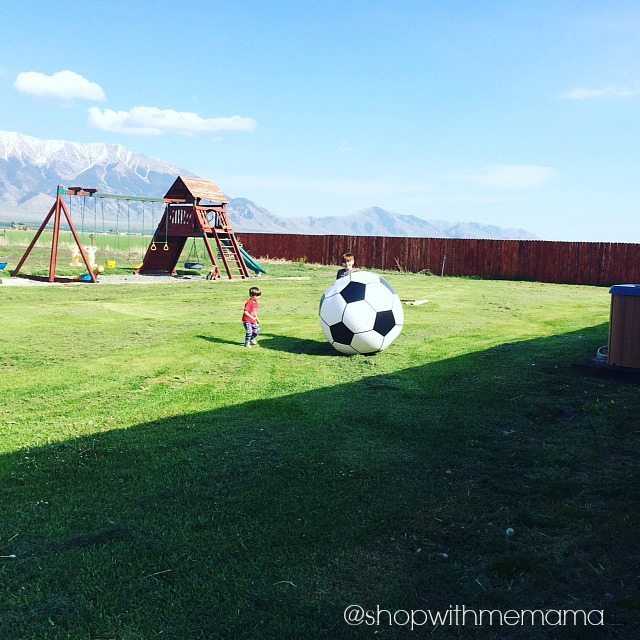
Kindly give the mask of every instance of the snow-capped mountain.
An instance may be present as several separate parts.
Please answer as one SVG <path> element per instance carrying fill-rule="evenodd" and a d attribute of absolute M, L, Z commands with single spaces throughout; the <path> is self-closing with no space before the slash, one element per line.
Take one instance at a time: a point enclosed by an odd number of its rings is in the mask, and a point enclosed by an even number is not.
<path fill-rule="evenodd" d="M 0 222 L 22 222 L 32 225 L 41 222 L 52 204 L 58 185 L 92 187 L 101 192 L 135 196 L 162 197 L 178 175 L 195 177 L 193 173 L 165 162 L 133 152 L 120 145 L 97 143 L 77 143 L 55 140 L 45 140 L 13 132 L 0 131 Z M 521 229 L 508 229 L 471 222 L 466 223 L 424 219 L 372 207 L 347 216 L 305 217 L 280 217 L 245 198 L 231 198 L 229 205 L 230 217 L 236 231 L 283 233 L 421 237 L 516 239 L 535 239 L 533 235 Z M 122 229 L 124 220 L 115 203 L 107 201 L 99 212 L 100 225 Z M 127 223 L 133 228 L 151 231 L 149 225 L 153 215 L 143 207 L 132 205 Z M 159 214 L 155 211 L 155 221 L 159 220 Z"/>
<path fill-rule="evenodd" d="M 120 145 L 111 145 L 100 143 L 76 143 L 54 140 L 44 140 L 12 132 L 0 132 L 0 215 L 4 218 L 27 220 L 43 218 L 55 195 L 57 185 L 94 187 L 103 192 L 144 196 L 155 195 L 164 195 L 177 175 L 194 175 L 189 172 L 164 162 L 132 152 Z"/>

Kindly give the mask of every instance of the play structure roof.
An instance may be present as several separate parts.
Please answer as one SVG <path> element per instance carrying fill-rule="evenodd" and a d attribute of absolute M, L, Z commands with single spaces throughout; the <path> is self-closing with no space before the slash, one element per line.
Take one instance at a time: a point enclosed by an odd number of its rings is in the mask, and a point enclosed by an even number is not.
<path fill-rule="evenodd" d="M 177 178 L 164 197 L 168 199 L 184 200 L 190 202 L 207 201 L 219 203 L 228 203 L 228 198 L 215 183 L 207 180 L 196 178 L 178 176 Z"/>

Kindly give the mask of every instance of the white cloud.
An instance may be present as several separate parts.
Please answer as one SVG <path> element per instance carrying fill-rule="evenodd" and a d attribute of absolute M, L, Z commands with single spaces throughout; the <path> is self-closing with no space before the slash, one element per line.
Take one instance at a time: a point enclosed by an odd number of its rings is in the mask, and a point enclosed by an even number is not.
<path fill-rule="evenodd" d="M 81 75 L 69 70 L 63 70 L 50 75 L 33 71 L 19 73 L 14 83 L 15 88 L 22 93 L 42 97 L 52 97 L 64 100 L 81 99 L 95 101 L 102 101 L 106 99 L 105 92 L 99 84 L 89 81 Z"/>
<path fill-rule="evenodd" d="M 508 190 L 531 189 L 542 185 L 555 176 L 556 172 L 550 167 L 534 165 L 496 165 L 480 169 L 467 171 L 459 174 L 459 178 L 466 183 L 491 189 Z"/>
<path fill-rule="evenodd" d="M 252 118 L 236 116 L 204 118 L 194 112 L 181 112 L 169 109 L 161 109 L 156 107 L 138 106 L 126 111 L 116 111 L 108 109 L 103 110 L 96 107 L 90 107 L 88 121 L 90 125 L 97 128 L 119 133 L 158 135 L 166 133 L 175 133 L 186 135 L 226 131 L 251 131 L 255 129 L 258 123 Z"/>
<path fill-rule="evenodd" d="M 640 94 L 640 91 L 631 89 L 624 87 L 607 86 L 593 89 L 578 87 L 560 95 L 561 98 L 567 100 L 582 100 L 632 97 Z"/>

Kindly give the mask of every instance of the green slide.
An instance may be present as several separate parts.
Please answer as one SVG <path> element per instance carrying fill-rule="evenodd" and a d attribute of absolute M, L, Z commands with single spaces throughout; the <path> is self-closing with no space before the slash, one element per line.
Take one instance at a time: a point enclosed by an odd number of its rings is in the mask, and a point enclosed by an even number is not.
<path fill-rule="evenodd" d="M 261 273 L 266 273 L 265 269 L 253 258 L 245 251 L 243 247 L 240 247 L 240 251 L 243 257 L 248 268 L 258 274 Z"/>

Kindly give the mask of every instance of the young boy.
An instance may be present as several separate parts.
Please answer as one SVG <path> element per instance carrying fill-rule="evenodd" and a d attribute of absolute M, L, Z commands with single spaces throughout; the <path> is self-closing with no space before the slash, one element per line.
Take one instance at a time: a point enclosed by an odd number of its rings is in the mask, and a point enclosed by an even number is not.
<path fill-rule="evenodd" d="M 244 346 L 247 348 L 257 345 L 257 337 L 260 332 L 260 321 L 258 316 L 259 302 L 259 298 L 261 295 L 261 290 L 257 287 L 251 287 L 249 291 L 249 300 L 245 303 L 242 317 L 242 321 L 245 331 L 245 341 Z"/>
<path fill-rule="evenodd" d="M 354 267 L 354 257 L 352 253 L 345 253 L 342 257 L 342 262 L 343 268 L 339 269 L 337 273 L 336 280 L 349 275 L 354 272 L 359 271 L 359 269 Z"/>

